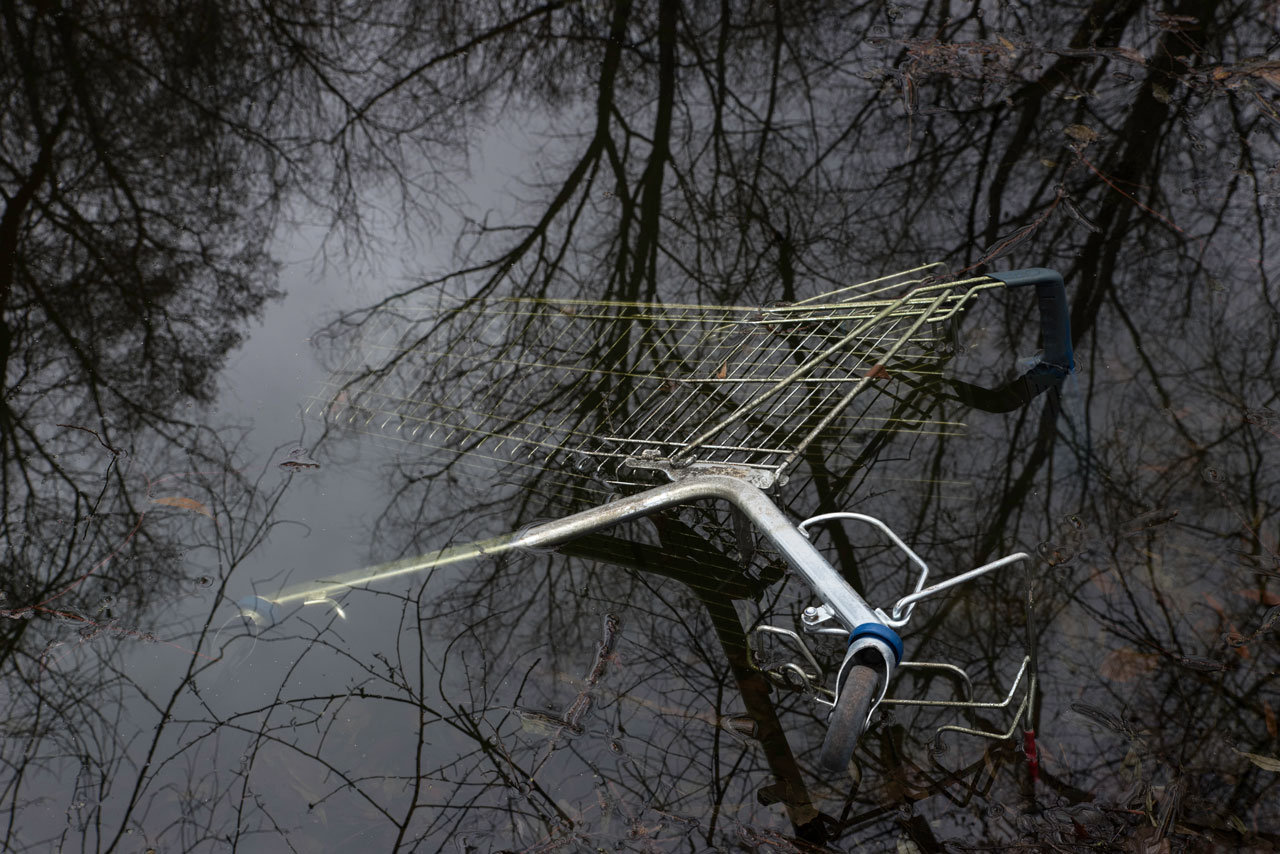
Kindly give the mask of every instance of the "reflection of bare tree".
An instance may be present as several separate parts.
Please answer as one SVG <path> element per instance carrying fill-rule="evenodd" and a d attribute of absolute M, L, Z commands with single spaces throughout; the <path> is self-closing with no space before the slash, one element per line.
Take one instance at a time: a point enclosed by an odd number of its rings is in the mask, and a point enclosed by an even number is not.
<path fill-rule="evenodd" d="M 907 435 L 820 446 L 783 496 L 801 512 L 857 503 L 883 516 L 941 566 L 970 566 L 1017 543 L 1044 542 L 1030 622 L 1040 676 L 1038 781 L 1019 746 L 926 745 L 937 715 L 895 711 L 865 743 L 861 786 L 832 788 L 805 776 L 819 727 L 811 711 L 780 692 L 770 696 L 821 830 L 838 845 L 892 833 L 928 850 L 953 839 L 1076 851 L 1110 846 L 1274 841 L 1274 614 L 1276 551 L 1275 295 L 1267 244 L 1275 219 L 1276 111 L 1263 31 L 1246 5 L 1099 3 L 1088 9 L 977 6 L 948 20 L 900 8 L 660 3 L 532 5 L 481 15 L 465 4 L 424 17 L 370 8 L 361 28 L 317 29 L 307 10 L 277 3 L 236 19 L 193 6 L 178 38 L 155 39 L 164 73 L 95 28 L 101 21 L 4 6 L 9 91 L 3 241 L 26 241 L 4 273 L 6 536 L 15 569 L 5 608 L 17 610 L 56 594 L 122 541 L 139 516 L 116 460 L 111 490 L 68 467 L 69 451 L 106 466 L 144 423 L 179 440 L 192 432 L 172 412 L 176 394 L 204 391 L 237 326 L 271 290 L 258 240 L 284 186 L 315 167 L 335 191 L 312 196 L 342 218 L 357 208 L 355 161 L 410 194 L 424 188 L 403 155 L 449 142 L 508 93 L 558 140 L 530 203 L 508 222 L 476 217 L 456 269 L 378 307 L 399 310 L 442 282 L 463 294 L 769 304 L 930 258 L 1060 267 L 1072 285 L 1083 400 L 1057 421 L 1046 405 L 1007 414 L 973 413 L 942 382 L 896 400 L 894 412 L 969 423 L 967 438 Z M 299 849 L 375 839 L 400 847 L 685 849 L 696 844 L 803 850 L 794 780 L 734 723 L 755 701 L 727 637 L 762 612 L 793 611 L 804 598 L 722 518 L 685 513 L 627 532 L 645 563 L 711 534 L 704 563 L 730 562 L 748 579 L 733 597 L 594 555 L 529 556 L 441 573 L 406 595 L 365 596 L 350 617 L 382 624 L 388 647 L 355 649 L 338 621 L 266 631 L 243 666 L 256 697 L 219 687 L 194 657 L 165 700 L 134 701 L 169 716 L 144 752 L 52 737 L 45 711 L 103 690 L 95 680 L 42 676 L 40 621 L 6 621 L 4 655 L 34 674 L 5 724 L 45 753 L 8 752 L 7 808 L 16 821 L 39 808 L 35 771 L 68 767 L 51 756 L 90 755 L 69 837 L 115 821 L 97 848 L 124 847 L 129 829 L 180 847 L 270 847 L 284 830 Z M 450 473 L 429 457 L 399 471 L 382 531 L 407 549 L 435 546 L 471 515 L 502 529 L 541 514 L 545 496 L 491 491 L 485 470 L 451 486 L 485 490 L 474 504 L 441 506 Z M 1024 646 L 1026 578 L 1006 577 L 924 614 L 912 642 L 996 678 Z M 989 300 L 965 317 L 953 377 L 997 386 L 1034 344 L 1029 304 Z M 829 548 L 883 602 L 900 581 L 874 548 L 832 531 Z M 591 681 L 604 612 L 619 617 L 618 659 Z M 206 635 L 192 650 L 239 657 L 250 638 Z M 124 699 L 74 733 L 118 730 Z M 129 544 L 151 559 L 166 538 L 144 526 Z M 68 401 L 49 392 L 66 381 L 90 392 Z M 759 802 L 762 793 L 792 808 L 785 820 Z"/>
<path fill-rule="evenodd" d="M 171 732 L 166 725 L 198 677 L 219 666 L 229 646 L 212 617 L 218 602 L 244 558 L 258 548 L 275 523 L 270 518 L 283 490 L 270 491 L 229 468 L 230 453 L 208 436 L 197 448 L 207 465 L 224 453 L 219 469 L 158 473 L 147 479 L 137 469 L 145 457 L 152 466 L 166 459 L 145 445 L 136 445 L 135 468 L 119 476 L 130 491 L 118 490 L 111 465 L 100 471 L 67 467 L 66 474 L 87 485 L 96 472 L 101 482 L 93 520 L 79 523 L 90 535 L 62 534 L 60 539 L 31 540 L 12 551 L 13 565 L 48 571 L 61 589 L 18 588 L 31 599 L 5 602 L 6 650 L 4 660 L 5 780 L 6 848 L 20 851 L 53 837 L 90 839 L 93 846 L 109 850 L 146 826 Z M 37 833 L 24 818 L 49 800 L 65 805 L 66 822 L 40 823 Z M 147 651 L 181 674 L 170 684 L 158 686 L 144 673 Z M 66 562 L 38 564 L 40 547 L 55 544 Z M 188 612 L 203 599 L 210 611 L 192 620 Z M 209 567 L 207 575 L 191 577 L 183 564 Z M 59 780 L 74 780 L 74 787 L 62 789 Z"/>
<path fill-rule="evenodd" d="M 192 790 L 217 778 L 193 771 L 185 782 L 168 780 L 159 770 L 172 730 L 165 723 L 198 675 L 222 655 L 217 623 L 190 628 L 163 603 L 220 595 L 232 572 L 264 540 L 278 495 L 236 470 L 230 441 L 203 425 L 216 376 L 244 326 L 277 291 L 266 243 L 285 203 L 297 211 L 321 209 L 358 236 L 365 208 L 356 188 L 376 185 L 402 191 L 407 214 L 443 170 L 415 170 L 412 182 L 397 170 L 423 115 L 397 126 L 372 93 L 349 90 L 352 46 L 392 62 L 395 50 L 414 50 L 400 27 L 372 26 L 292 4 L 272 3 L 252 11 L 197 5 L 161 15 L 140 3 L 105 6 L 7 3 L 0 6 L 4 137 L 0 141 L 0 363 L 4 381 L 0 412 L 3 571 L 0 575 L 0 667 L 4 680 L 4 849 L 21 851 L 58 835 L 107 850 L 125 845 L 134 832 L 159 833 L 148 819 L 169 793 L 178 793 L 184 848 L 218 823 L 198 815 Z M 179 656 L 174 683 L 157 688 L 136 672 L 141 644 L 154 641 L 159 655 Z M 65 827 L 30 819 L 53 794 L 70 804 Z M 438 135 L 421 146 L 445 152 L 453 133 L 437 122 Z M 184 563 L 212 561 L 206 575 L 193 579 Z M 382 88 L 386 82 L 359 75 L 360 86 Z M 56 785 L 74 777 L 74 791 Z"/>
<path fill-rule="evenodd" d="M 4 373 L 0 423 L 3 563 L 0 667 L 5 683 L 5 848 L 19 850 L 64 831 L 61 826 L 34 831 L 27 816 L 68 772 L 76 779 L 65 834 L 100 825 L 104 790 L 131 773 L 146 777 L 130 716 L 149 705 L 163 707 L 164 701 L 141 688 L 119 663 L 148 642 L 199 664 L 198 646 L 169 629 L 155 610 L 165 598 L 204 592 L 182 567 L 183 524 L 218 518 L 233 525 L 238 509 L 225 505 L 244 485 L 226 471 L 231 453 L 181 407 L 210 400 L 214 377 L 246 321 L 275 291 L 262 240 L 270 205 L 258 198 L 246 171 L 252 149 L 226 129 L 244 89 L 213 84 L 214 54 L 202 54 L 196 32 L 212 24 L 197 13 L 149 39 L 119 39 L 110 33 L 114 23 L 91 12 L 8 3 L 0 11 L 5 92 L 0 160 L 0 369 Z M 109 832 L 123 831 L 128 821 L 116 815 Z"/>

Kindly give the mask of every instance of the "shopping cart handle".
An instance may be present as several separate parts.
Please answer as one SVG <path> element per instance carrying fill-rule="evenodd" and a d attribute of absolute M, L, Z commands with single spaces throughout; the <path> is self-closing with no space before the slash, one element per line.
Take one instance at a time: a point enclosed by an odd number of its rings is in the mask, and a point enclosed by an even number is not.
<path fill-rule="evenodd" d="M 1002 282 L 1009 287 L 1035 286 L 1038 301 L 1044 354 L 1041 365 L 1057 373 L 1060 380 L 1075 369 L 1070 329 L 1070 316 L 1063 278 L 1058 272 L 1047 268 L 1029 268 L 1002 273 L 991 273 L 990 277 Z"/>

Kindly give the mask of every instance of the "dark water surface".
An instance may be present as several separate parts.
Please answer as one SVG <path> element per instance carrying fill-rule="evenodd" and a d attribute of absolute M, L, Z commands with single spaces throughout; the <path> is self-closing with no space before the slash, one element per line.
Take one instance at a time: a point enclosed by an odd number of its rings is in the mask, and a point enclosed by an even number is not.
<path fill-rule="evenodd" d="M 1280 387 L 1275 363 L 1280 332 L 1280 12 L 1275 3 L 490 3 L 366 3 L 3 5 L 0 253 L 4 542 L 0 597 L 0 849 L 7 851 L 1094 851 L 1273 850 L 1280 845 Z M 776 641 L 749 657 L 749 630 L 762 620 L 792 628 L 814 595 L 738 518 L 707 502 L 556 549 L 481 556 L 245 619 L 242 606 L 299 582 L 524 528 L 625 492 L 593 458 L 495 438 L 554 413 L 567 432 L 598 436 L 639 411 L 641 378 L 628 377 L 595 396 L 555 392 L 566 359 L 585 377 L 599 368 L 557 335 L 600 310 L 585 302 L 495 316 L 500 297 L 662 303 L 611 356 L 640 353 L 677 306 L 778 306 L 934 260 L 966 275 L 1047 266 L 1066 277 L 1077 372 L 1027 404 L 981 394 L 1019 377 L 1040 346 L 1033 298 L 985 291 L 902 367 L 869 365 L 879 405 L 826 427 L 775 496 L 792 519 L 846 509 L 881 517 L 943 577 L 1021 550 L 1034 559 L 922 603 L 904 632 L 909 656 L 965 667 L 979 699 L 1002 699 L 1025 657 L 1029 673 L 1006 709 L 880 708 L 846 775 L 821 771 L 822 708 L 751 667 L 786 652 Z M 887 606 L 911 587 L 903 557 L 852 523 L 827 527 L 814 541 L 873 604 Z M 951 698 L 948 680 L 920 670 L 899 675 L 892 696 Z M 842 656 L 839 640 L 819 640 L 816 663 L 829 670 Z M 992 740 L 936 730 L 947 723 L 1009 734 Z M 439 410 L 458 414 L 447 432 L 419 429 Z M 700 378 L 672 371 L 666 394 Z M 728 381 L 727 361 L 699 379 Z"/>

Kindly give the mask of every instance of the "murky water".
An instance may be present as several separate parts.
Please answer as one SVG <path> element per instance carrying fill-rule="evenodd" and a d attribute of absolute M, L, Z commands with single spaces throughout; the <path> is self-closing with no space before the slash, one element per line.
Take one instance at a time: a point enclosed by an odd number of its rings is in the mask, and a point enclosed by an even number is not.
<path fill-rule="evenodd" d="M 1280 842 L 1280 540 L 1277 229 L 1280 194 L 1280 19 L 1269 4 L 708 5 L 659 0 L 647 4 L 437 5 L 422 13 L 375 1 L 349 10 L 196 6 L 173 13 L 15 8 L 4 14 L 4 205 L 0 234 L 4 555 L 0 586 L 0 849 L 18 851 L 1087 851 L 1273 850 Z M 764 468 L 791 435 L 813 435 L 770 493 L 792 521 L 842 509 L 881 518 L 942 578 L 1020 551 L 1032 558 L 920 603 L 902 633 L 908 660 L 962 667 L 983 709 L 883 703 L 842 774 L 820 768 L 826 712 L 813 690 L 833 686 L 845 639 L 807 636 L 812 659 L 770 625 L 795 630 L 818 597 L 743 516 L 712 500 L 656 514 L 551 548 L 514 549 L 397 573 L 360 589 L 280 598 L 298 584 L 511 533 L 664 482 L 657 464 L 807 358 L 806 378 L 700 443 L 701 456 Z M 937 260 L 959 279 L 1042 266 L 1065 278 L 1076 371 L 1062 384 L 1031 293 L 995 288 L 976 293 L 952 319 L 915 328 L 916 302 L 873 322 L 857 312 L 906 288 L 840 289 Z M 812 542 L 873 605 L 888 609 L 915 584 L 911 561 L 863 522 L 815 525 Z M 888 696 L 940 700 L 969 696 L 954 670 L 901 667 Z M 803 313 L 840 290 L 844 315 Z"/>

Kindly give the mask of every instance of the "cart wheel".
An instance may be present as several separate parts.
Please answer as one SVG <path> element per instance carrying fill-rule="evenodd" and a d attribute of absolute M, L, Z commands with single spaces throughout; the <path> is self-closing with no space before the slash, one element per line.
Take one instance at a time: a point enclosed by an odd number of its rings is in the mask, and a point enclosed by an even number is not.
<path fill-rule="evenodd" d="M 847 769 L 858 741 L 863 732 L 878 685 L 878 675 L 872 668 L 861 665 L 851 667 L 828 722 L 828 727 L 820 757 L 820 766 L 827 771 L 841 772 Z"/>

